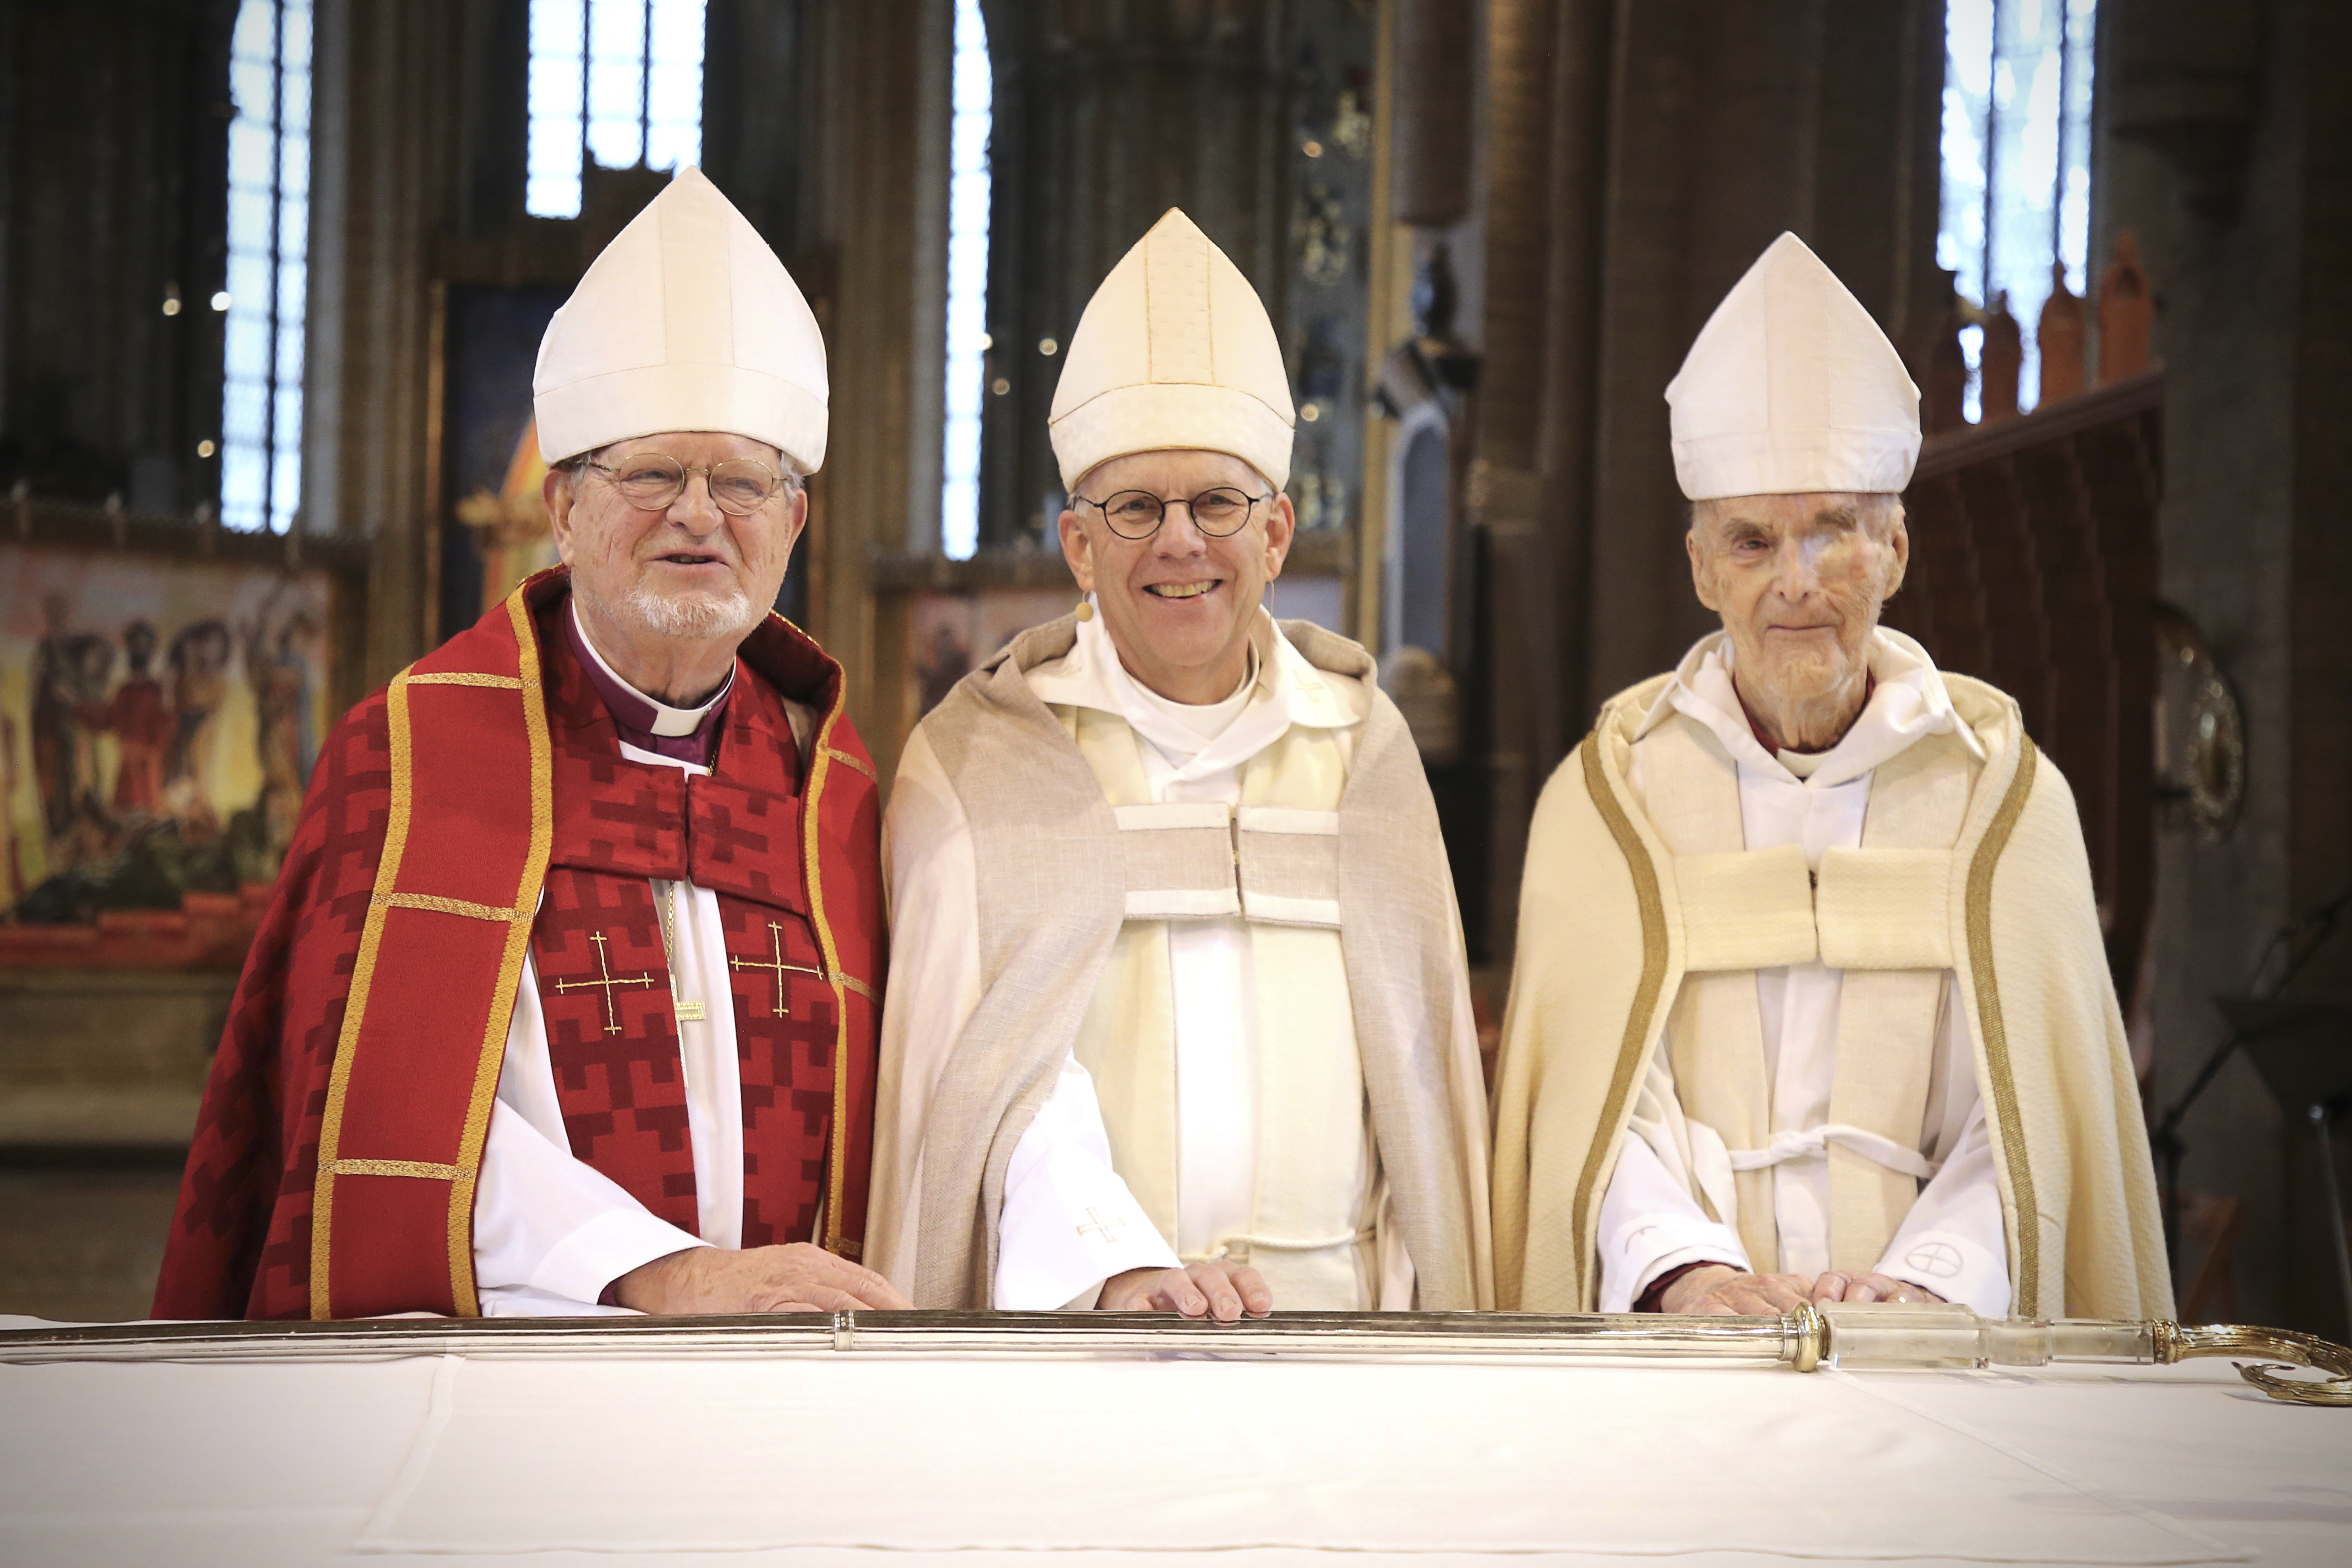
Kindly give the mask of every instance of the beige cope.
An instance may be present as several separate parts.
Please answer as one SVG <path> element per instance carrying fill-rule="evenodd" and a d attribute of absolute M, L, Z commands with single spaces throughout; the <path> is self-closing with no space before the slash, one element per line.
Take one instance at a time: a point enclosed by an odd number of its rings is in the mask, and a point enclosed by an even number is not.
<path fill-rule="evenodd" d="M 977 1306 L 991 1299 L 1006 1169 L 1014 1148 L 1073 1051 L 1094 1078 L 1120 1177 L 1171 1245 L 1175 1239 L 1176 1138 L 1166 921 L 1238 915 L 1249 922 L 1257 961 L 1263 1039 L 1256 1224 L 1234 1242 L 1283 1299 L 1327 1306 L 1360 1301 L 1364 1242 L 1351 1160 L 1369 1113 L 1382 1177 L 1424 1308 L 1462 1311 L 1492 1305 L 1484 1107 L 1461 939 L 1433 808 L 1410 736 L 1361 648 L 1301 622 L 1282 630 L 1324 680 L 1357 683 L 1370 705 L 1351 761 L 1344 764 L 1326 732 L 1292 731 L 1245 768 L 1239 807 L 1150 804 L 1126 724 L 1083 710 L 1054 710 L 1032 692 L 1026 672 L 1067 653 L 1076 639 L 1074 617 L 1027 631 L 961 685 L 922 724 L 967 819 L 976 861 L 982 995 L 950 1037 L 933 1029 L 881 1063 L 873 1222 L 877 1258 L 922 1306 Z"/>
<path fill-rule="evenodd" d="M 1708 730 L 1677 715 L 1643 738 L 1645 809 L 1625 780 L 1640 726 L 1671 675 L 1620 694 L 1545 790 L 1533 824 L 1522 899 L 1519 954 L 1498 1069 L 1494 1195 L 1498 1303 L 1507 1311 L 1591 1312 L 1598 1293 L 1595 1224 L 1644 1071 L 1664 1042 L 1689 1113 L 1750 1147 L 1769 1142 L 1769 1104 L 1755 998 L 1756 969 L 1815 961 L 1846 970 L 1832 1116 L 1904 1144 L 1916 1141 L 1941 970 L 1955 970 L 1991 1136 L 2019 1315 L 2164 1316 L 2171 1310 L 2151 1166 L 2071 791 L 2025 737 L 2015 704 L 1981 682 L 1945 676 L 1955 710 L 1985 747 L 1981 768 L 1948 735 L 1919 741 L 1877 770 L 1861 848 L 1828 852 L 1815 883 L 1797 849 L 1743 850 L 1736 763 Z M 1833 1266 L 1868 1268 L 1916 1196 L 1913 1179 L 1833 1147 L 1831 1230 Z M 1759 1268 L 1778 1254 L 1768 1173 L 1741 1173 L 1736 1223 Z M 1868 1050 L 1864 1038 L 1918 1040 L 1921 1050 Z"/>

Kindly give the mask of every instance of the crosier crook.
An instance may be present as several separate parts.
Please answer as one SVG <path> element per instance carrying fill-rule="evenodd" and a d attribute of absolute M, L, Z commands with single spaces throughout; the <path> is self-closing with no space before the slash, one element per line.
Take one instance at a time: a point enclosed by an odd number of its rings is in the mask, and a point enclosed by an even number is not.
<path fill-rule="evenodd" d="M 814 1352 L 973 1354 L 1102 1353 L 1371 1357 L 1397 1356 L 1693 1359 L 1836 1368 L 2033 1367 L 2057 1363 L 2169 1364 L 2197 1357 L 2250 1355 L 2275 1360 L 2238 1366 L 2241 1377 L 2275 1400 L 2352 1407 L 2352 1349 L 2294 1331 L 2236 1325 L 2186 1326 L 2168 1321 L 1986 1320 L 1961 1305 L 1828 1304 L 1774 1316 L 1552 1315 L 1479 1312 L 1294 1313 L 1223 1324 L 1137 1312 L 882 1312 L 636 1319 L 623 1326 L 604 1319 L 525 1318 L 130 1324 L 0 1332 L 0 1364 L 74 1362 L 338 1360 L 402 1354 L 758 1354 Z M 2320 1372 L 2318 1380 L 2286 1375 L 2295 1370 Z"/>

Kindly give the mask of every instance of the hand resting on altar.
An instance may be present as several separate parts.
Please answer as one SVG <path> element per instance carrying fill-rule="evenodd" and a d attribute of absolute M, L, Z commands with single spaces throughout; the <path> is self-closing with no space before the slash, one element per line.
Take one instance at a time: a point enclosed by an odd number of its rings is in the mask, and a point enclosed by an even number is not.
<path fill-rule="evenodd" d="M 1669 1284 L 1659 1298 L 1659 1312 L 1673 1314 L 1719 1315 L 1774 1315 L 1791 1312 L 1799 1303 L 1896 1301 L 1937 1303 L 1944 1299 L 1920 1287 L 1880 1274 L 1829 1270 L 1811 1281 L 1801 1275 L 1749 1273 L 1718 1263 L 1691 1270 Z"/>
<path fill-rule="evenodd" d="M 656 1315 L 713 1314 L 910 1308 L 912 1304 L 878 1274 L 812 1244 L 802 1242 L 731 1250 L 708 1247 L 688 1248 L 639 1266 L 616 1281 L 614 1295 L 621 1305 Z"/>
<path fill-rule="evenodd" d="M 1947 1299 L 1918 1285 L 1875 1272 L 1825 1270 L 1817 1280 L 1811 1299 L 1816 1305 L 1840 1301 L 1858 1304 L 1874 1302 L 1941 1303 Z"/>
<path fill-rule="evenodd" d="M 1258 1272 L 1246 1266 L 1221 1260 L 1195 1263 L 1181 1269 L 1140 1268 L 1114 1276 L 1104 1284 L 1097 1303 L 1097 1311 L 1164 1311 L 1194 1319 L 1210 1316 L 1222 1322 L 1234 1322 L 1244 1312 L 1255 1318 L 1270 1314 L 1273 1296 Z"/>

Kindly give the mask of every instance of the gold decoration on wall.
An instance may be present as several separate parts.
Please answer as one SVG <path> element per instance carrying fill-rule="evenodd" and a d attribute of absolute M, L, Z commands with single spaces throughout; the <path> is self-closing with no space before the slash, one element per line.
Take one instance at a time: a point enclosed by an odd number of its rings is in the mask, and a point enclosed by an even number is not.
<path fill-rule="evenodd" d="M 539 450 L 535 419 L 527 424 L 517 443 L 499 490 L 478 488 L 457 500 L 453 508 L 458 521 L 473 530 L 483 568 L 482 611 L 485 614 L 503 602 L 508 594 L 530 574 L 554 563 L 558 558 L 541 487 L 548 467 Z"/>
<path fill-rule="evenodd" d="M 2157 791 L 2174 825 L 2193 825 L 2207 842 L 2221 842 L 2235 829 L 2244 800 L 2246 757 L 2242 709 L 2202 632 L 2186 612 L 2168 603 L 2156 605 L 2158 674 L 2155 719 Z"/>

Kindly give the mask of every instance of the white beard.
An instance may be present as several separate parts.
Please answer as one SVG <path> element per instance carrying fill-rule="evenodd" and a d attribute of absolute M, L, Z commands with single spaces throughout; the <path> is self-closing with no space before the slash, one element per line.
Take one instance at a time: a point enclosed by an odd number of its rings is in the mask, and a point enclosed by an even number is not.
<path fill-rule="evenodd" d="M 721 594 L 688 593 L 667 596 L 642 583 L 630 589 L 617 608 L 624 615 L 658 635 L 676 639 L 699 641 L 747 633 L 762 618 L 763 611 L 754 606 L 740 588 L 731 587 Z"/>

